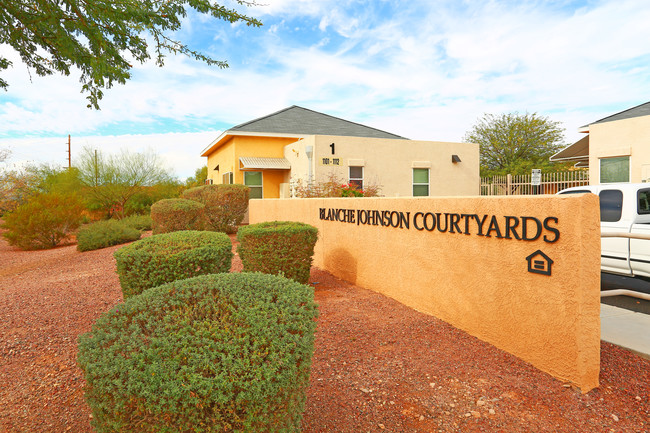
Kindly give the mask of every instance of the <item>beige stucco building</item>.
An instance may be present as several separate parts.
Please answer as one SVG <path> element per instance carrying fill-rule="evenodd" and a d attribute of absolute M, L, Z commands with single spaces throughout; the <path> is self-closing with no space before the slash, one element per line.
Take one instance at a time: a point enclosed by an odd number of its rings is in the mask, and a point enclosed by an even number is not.
<path fill-rule="evenodd" d="M 580 128 L 578 131 L 589 134 L 577 142 L 551 157 L 551 161 L 575 161 L 577 166 L 589 167 L 590 184 L 625 182 L 637 183 L 650 181 L 650 102 L 648 102 L 604 118 Z"/>
<path fill-rule="evenodd" d="M 296 106 L 292 106 L 267 116 L 234 127 L 224 132 L 202 151 L 202 156 L 207 157 L 208 182 L 216 184 L 225 183 L 239 183 L 251 186 L 251 198 L 288 198 L 294 195 L 297 183 L 325 182 L 334 177 L 363 189 L 371 185 L 380 186 L 380 195 L 392 197 L 479 195 L 479 149 L 477 144 L 412 140 L 390 133 Z"/>

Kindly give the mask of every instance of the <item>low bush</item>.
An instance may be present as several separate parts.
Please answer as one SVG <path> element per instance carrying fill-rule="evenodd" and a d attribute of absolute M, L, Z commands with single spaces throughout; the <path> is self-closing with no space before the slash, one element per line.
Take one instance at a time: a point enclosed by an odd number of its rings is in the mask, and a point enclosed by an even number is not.
<path fill-rule="evenodd" d="M 318 235 L 317 229 L 310 225 L 298 222 L 278 221 L 272 221 L 240 227 L 236 236 L 240 243 L 238 252 L 243 264 L 243 268 L 245 272 L 257 271 L 275 275 L 282 273 L 285 277 L 293 279 L 305 285 L 309 280 L 310 270 L 314 248 Z"/>
<path fill-rule="evenodd" d="M 293 191 L 296 197 L 301 198 L 324 197 L 379 197 L 381 190 L 381 186 L 370 179 L 364 179 L 363 184 L 363 191 L 354 183 L 349 183 L 336 173 L 331 172 L 319 181 L 314 180 L 310 182 L 301 178 L 291 180 Z"/>
<path fill-rule="evenodd" d="M 63 242 L 80 226 L 84 209 L 82 202 L 76 195 L 53 193 L 36 195 L 10 213 L 5 214 L 3 228 L 8 230 L 2 234 L 9 243 L 22 249 L 29 250 L 53 248 Z"/>
<path fill-rule="evenodd" d="M 153 223 L 153 234 L 167 233 L 176 231 L 187 230 L 202 230 L 204 225 L 204 217 L 205 205 L 196 201 L 176 198 L 177 199 L 166 199 L 158 201 L 151 206 L 151 216 Z"/>
<path fill-rule="evenodd" d="M 77 235 L 77 250 L 82 252 L 99 249 L 134 241 L 140 239 L 141 234 L 140 230 L 129 226 L 122 221 L 112 219 L 95 222 L 81 228 Z"/>
<path fill-rule="evenodd" d="M 128 298 L 141 293 L 145 290 L 166 283 L 178 280 L 206 274 L 229 272 L 232 259 L 232 245 L 228 236 L 222 233 L 198 231 L 180 231 L 157 235 L 142 239 L 119 249 L 114 254 L 117 264 L 117 270 L 124 298 Z"/>
<path fill-rule="evenodd" d="M 247 186 L 235 184 L 229 185 L 220 184 L 218 185 L 208 185 L 192 188 L 187 190 L 182 193 L 182 197 L 205 204 L 205 216 L 206 230 L 216 231 L 228 233 L 236 233 L 237 227 L 242 221 L 248 208 L 250 190 Z"/>
<path fill-rule="evenodd" d="M 92 424 L 98 433 L 109 432 L 157 433 L 166 432 L 299 432 L 313 352 L 317 312 L 311 288 L 280 277 L 255 273 L 234 273 L 203 276 L 162 285 L 125 301 L 100 317 L 89 332 L 79 338 L 78 362 L 85 375 L 85 398 L 92 411 Z"/>
<path fill-rule="evenodd" d="M 153 221 L 150 215 L 132 215 L 127 217 L 120 220 L 121 222 L 129 227 L 134 228 L 141 231 L 151 231 L 152 229 Z"/>

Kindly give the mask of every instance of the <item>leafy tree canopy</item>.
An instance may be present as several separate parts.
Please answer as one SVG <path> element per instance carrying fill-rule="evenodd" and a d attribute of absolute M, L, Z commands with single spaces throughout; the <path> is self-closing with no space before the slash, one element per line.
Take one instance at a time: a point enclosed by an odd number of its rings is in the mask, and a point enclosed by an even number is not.
<path fill-rule="evenodd" d="M 465 134 L 464 141 L 480 144 L 480 164 L 481 176 L 488 176 L 502 174 L 529 174 L 533 167 L 545 171 L 558 171 L 567 169 L 571 164 L 556 164 L 549 161 L 549 157 L 564 147 L 564 130 L 559 123 L 534 113 L 530 114 L 509 113 L 500 115 L 486 114 Z"/>
<path fill-rule="evenodd" d="M 83 185 L 88 188 L 90 198 L 98 208 L 106 210 L 111 215 L 124 216 L 125 209 L 132 198 L 149 187 L 162 184 L 175 183 L 175 180 L 164 165 L 161 158 L 155 153 L 151 151 L 136 153 L 124 150 L 118 155 L 105 155 L 103 152 L 84 147 L 75 165 L 79 172 L 79 178 Z"/>
<path fill-rule="evenodd" d="M 10 170 L 0 170 L 0 215 L 12 211 L 33 197 L 40 194 L 53 193 L 72 195 L 80 191 L 82 185 L 78 177 L 78 172 L 74 169 L 68 170 L 46 164 L 36 165 L 32 164 Z"/>
<path fill-rule="evenodd" d="M 190 9 L 231 23 L 241 21 L 253 26 L 262 26 L 261 22 L 210 0 L 0 0 L 0 44 L 7 44 L 15 50 L 27 66 L 41 76 L 50 75 L 57 71 L 68 76 L 74 66 L 81 71 L 82 92 L 88 93 L 88 107 L 99 109 L 98 101 L 103 97 L 102 89 L 111 88 L 114 82 L 124 84 L 131 76 L 132 61 L 143 63 L 154 55 L 158 65 L 163 67 L 165 53 L 182 54 L 221 68 L 226 68 L 228 63 L 214 59 L 194 50 L 172 36 L 181 26 L 181 21 Z M 7 69 L 11 64 L 9 60 L 0 56 L 0 71 Z M 256 3 L 242 0 L 234 0 L 241 5 L 251 6 Z M 0 88 L 7 89 L 8 83 L 0 77 Z M 148 36 L 153 40 L 153 47 L 149 47 Z"/>
<path fill-rule="evenodd" d="M 207 178 L 207 166 L 203 166 L 195 170 L 195 175 L 192 177 L 188 177 L 185 182 L 185 186 L 188 188 L 204 185 Z"/>

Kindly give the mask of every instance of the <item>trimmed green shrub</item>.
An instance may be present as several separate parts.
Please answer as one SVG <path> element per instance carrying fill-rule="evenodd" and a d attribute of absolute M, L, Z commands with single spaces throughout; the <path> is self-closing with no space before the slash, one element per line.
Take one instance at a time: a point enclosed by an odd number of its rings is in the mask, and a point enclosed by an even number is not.
<path fill-rule="evenodd" d="M 111 219 L 96 222 L 83 227 L 79 231 L 77 235 L 77 250 L 82 252 L 99 249 L 134 241 L 140 239 L 141 234 L 140 230 L 129 226 L 120 221 Z"/>
<path fill-rule="evenodd" d="M 317 312 L 312 289 L 285 278 L 257 273 L 234 273 L 202 276 L 173 282 L 148 290 L 139 296 L 131 298 L 101 316 L 89 332 L 79 338 L 78 363 L 86 376 L 85 398 L 93 413 L 92 425 L 98 433 L 111 432 L 157 433 L 166 432 L 299 432 L 313 352 Z"/>
<path fill-rule="evenodd" d="M 166 283 L 178 280 L 206 274 L 229 272 L 232 259 L 232 244 L 228 236 L 222 233 L 199 231 L 179 231 L 175 232 L 157 235 L 142 239 L 119 249 L 114 254 L 117 264 L 117 271 L 124 298 L 140 294 L 145 290 Z"/>
<path fill-rule="evenodd" d="M 121 222 L 129 227 L 134 228 L 141 231 L 151 231 L 152 229 L 153 221 L 150 215 L 132 215 L 127 217 L 120 220 Z"/>
<path fill-rule="evenodd" d="M 248 272 L 257 271 L 269 274 L 277 274 L 282 273 L 285 277 L 293 279 L 304 284 L 308 283 L 314 248 L 318 235 L 318 229 L 310 225 L 298 222 L 282 221 L 272 221 L 240 227 L 237 234 L 237 238 L 240 243 L 238 252 L 243 264 L 243 271 Z"/>
<path fill-rule="evenodd" d="M 151 217 L 153 221 L 153 234 L 167 233 L 176 231 L 187 230 L 202 230 L 204 225 L 204 217 L 205 205 L 196 201 L 185 199 L 178 198 L 174 199 L 164 199 L 154 203 L 151 207 Z"/>
<path fill-rule="evenodd" d="M 220 184 L 218 185 L 207 185 L 189 189 L 182 193 L 182 197 L 188 199 L 197 201 L 205 205 L 205 216 L 206 230 L 216 231 L 228 233 L 236 233 L 237 227 L 242 221 L 248 208 L 250 188 L 246 186 L 237 184 Z"/>
<path fill-rule="evenodd" d="M 81 224 L 84 207 L 77 195 L 54 193 L 35 195 L 24 204 L 17 207 L 14 211 L 3 216 L 4 220 L 3 228 L 8 230 L 2 234 L 10 244 L 25 250 L 29 250 L 53 248 L 68 238 Z"/>

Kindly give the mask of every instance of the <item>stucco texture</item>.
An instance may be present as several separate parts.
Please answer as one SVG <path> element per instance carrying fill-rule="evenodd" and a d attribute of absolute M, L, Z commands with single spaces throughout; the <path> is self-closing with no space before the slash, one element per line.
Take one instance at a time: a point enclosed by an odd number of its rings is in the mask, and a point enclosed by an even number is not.
<path fill-rule="evenodd" d="M 226 141 L 208 155 L 208 178 L 217 184 L 222 184 L 222 174 L 229 172 L 234 172 L 233 182 L 244 184 L 244 171 L 240 169 L 239 157 L 261 157 L 282 158 L 284 154 L 284 147 L 289 143 L 293 143 L 297 138 L 275 137 L 265 137 L 261 141 L 259 137 L 237 136 Z M 262 172 L 264 198 L 280 198 L 280 184 L 288 181 L 289 170 L 251 170 Z M 213 170 L 219 165 L 219 171 Z"/>
<path fill-rule="evenodd" d="M 391 297 L 415 309 L 435 316 L 526 361 L 559 379 L 570 382 L 586 392 L 598 386 L 600 347 L 600 245 L 598 199 L 592 195 L 567 195 L 528 197 L 368 198 L 259 200 L 250 202 L 250 223 L 274 220 L 291 220 L 309 223 L 319 228 L 319 239 L 315 249 L 314 264 L 348 281 Z M 358 223 L 368 210 L 397 212 L 391 218 L 397 227 Z M 530 272 L 527 258 L 539 250 L 552 260 L 551 275 Z M 527 238 L 533 238 L 537 233 L 535 218 L 542 224 L 540 236 L 535 240 L 523 240 L 523 216 L 527 217 Z M 538 254 L 529 263 L 548 272 L 548 262 Z M 444 232 L 432 227 L 433 215 L 446 226 Z M 397 223 L 400 214 L 403 219 L 401 229 Z M 444 224 L 446 214 L 449 221 L 455 224 Z M 483 227 L 479 222 L 487 215 Z"/>
<path fill-rule="evenodd" d="M 600 184 L 600 158 L 630 156 L 630 175 L 629 182 L 636 183 L 644 181 L 650 178 L 650 148 L 648 144 L 650 125 L 650 116 L 636 117 L 589 125 L 589 166 L 590 184 Z"/>

